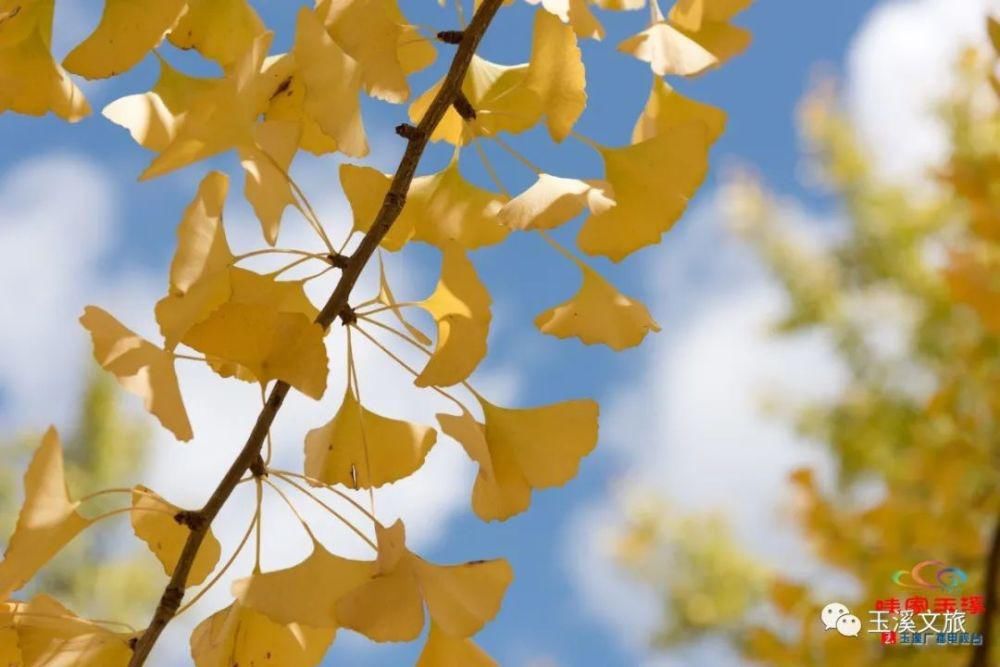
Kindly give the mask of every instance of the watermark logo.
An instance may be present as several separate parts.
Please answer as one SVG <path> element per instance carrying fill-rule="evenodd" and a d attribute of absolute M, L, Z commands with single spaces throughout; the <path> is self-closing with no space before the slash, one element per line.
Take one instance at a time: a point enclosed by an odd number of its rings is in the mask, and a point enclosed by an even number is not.
<path fill-rule="evenodd" d="M 834 602 L 825 606 L 821 612 L 821 619 L 824 625 L 825 630 L 835 629 L 840 634 L 844 636 L 856 637 L 860 634 L 862 626 L 861 621 L 858 617 L 850 613 L 849 609 L 841 603 Z"/>
<path fill-rule="evenodd" d="M 939 560 L 928 560 L 917 563 L 909 570 L 897 570 L 892 577 L 892 581 L 898 586 L 909 589 L 940 590 L 950 593 L 958 593 L 968 581 L 968 576 L 962 569 L 949 566 Z"/>
<path fill-rule="evenodd" d="M 912 590 L 914 594 L 904 598 L 894 597 L 876 600 L 868 615 L 866 635 L 877 635 L 882 645 L 906 645 L 911 646 L 982 645 L 983 635 L 969 626 L 979 623 L 975 618 L 985 612 L 984 596 L 962 593 L 969 579 L 967 574 L 961 569 L 937 560 L 927 560 L 918 563 L 908 570 L 899 570 L 892 574 L 891 581 L 899 587 Z M 833 630 L 845 637 L 858 637 L 862 631 L 862 621 L 851 613 L 847 605 L 839 602 L 830 602 L 820 611 L 820 619 L 826 631 Z"/>

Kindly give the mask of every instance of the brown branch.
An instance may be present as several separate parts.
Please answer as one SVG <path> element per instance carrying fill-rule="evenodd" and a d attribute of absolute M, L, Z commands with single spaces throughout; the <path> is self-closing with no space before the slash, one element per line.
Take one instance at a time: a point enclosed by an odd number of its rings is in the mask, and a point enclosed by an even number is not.
<path fill-rule="evenodd" d="M 984 581 L 984 594 L 985 598 L 980 630 L 982 635 L 982 643 L 974 647 L 969 667 L 989 667 L 989 660 L 992 647 L 992 641 L 1000 597 L 998 587 L 1000 576 L 1000 520 L 995 527 L 991 544 L 987 557 Z"/>
<path fill-rule="evenodd" d="M 445 113 L 456 99 L 466 72 L 482 37 L 500 6 L 503 0 L 483 0 L 463 35 L 444 81 L 408 143 L 376 218 L 357 248 L 345 264 L 339 281 L 316 320 L 326 330 L 349 303 L 349 296 L 368 261 L 402 210 L 410 184 L 429 138 Z M 149 625 L 135 644 L 129 667 L 141 667 L 164 629 L 176 613 L 184 593 L 188 576 L 199 548 L 210 526 L 240 480 L 257 459 L 272 423 L 289 391 L 289 384 L 279 380 L 273 387 L 244 446 L 206 503 L 198 512 L 200 523 L 190 534 Z"/>

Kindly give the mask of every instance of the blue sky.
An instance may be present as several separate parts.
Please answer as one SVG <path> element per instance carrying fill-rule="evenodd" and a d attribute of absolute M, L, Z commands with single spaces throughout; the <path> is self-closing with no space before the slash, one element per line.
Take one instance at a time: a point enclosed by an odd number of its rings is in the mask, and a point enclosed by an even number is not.
<path fill-rule="evenodd" d="M 687 215 L 663 241 L 618 265 L 597 262 L 625 293 L 644 299 L 666 331 L 625 354 L 541 336 L 530 324 L 534 314 L 568 297 L 576 289 L 577 273 L 557 261 L 541 240 L 525 236 L 475 254 L 475 262 L 496 300 L 489 355 L 475 379 L 509 405 L 532 405 L 585 395 L 599 399 L 606 417 L 599 451 L 584 461 L 578 478 L 564 488 L 535 494 L 531 511 L 502 524 L 483 524 L 469 512 L 467 501 L 472 470 L 449 441 L 438 444 L 433 477 L 389 500 L 389 512 L 418 513 L 411 530 L 426 556 L 441 563 L 503 555 L 517 573 L 500 616 L 480 635 L 481 644 L 505 666 L 632 665 L 646 660 L 641 644 L 608 621 L 608 614 L 626 619 L 649 603 L 608 594 L 606 614 L 593 613 L 601 597 L 585 580 L 606 580 L 582 535 L 615 497 L 609 491 L 641 458 L 616 441 L 630 438 L 653 448 L 698 448 L 680 431 L 660 434 L 657 419 L 639 439 L 616 427 L 631 400 L 655 417 L 671 410 L 658 399 L 677 394 L 639 391 L 682 368 L 698 374 L 697 359 L 725 359 L 730 339 L 718 339 L 719 348 L 706 347 L 719 327 L 734 326 L 733 336 L 753 337 L 759 311 L 738 317 L 758 297 L 734 300 L 726 284 L 744 278 L 745 253 L 719 234 L 715 199 L 721 166 L 734 163 L 751 164 L 773 190 L 798 202 L 816 218 L 836 217 L 832 204 L 802 187 L 795 129 L 794 108 L 819 64 L 844 72 L 867 52 L 849 52 L 859 29 L 874 22 L 872 0 L 761 0 L 735 21 L 755 34 L 750 51 L 700 78 L 675 83 L 683 93 L 726 109 L 729 129 L 713 150 L 711 175 Z M 151 157 L 98 113 L 76 125 L 6 114 L 0 117 L 0 263 L 37 272 L 40 258 L 51 260 L 32 285 L 3 279 L 4 324 L 0 342 L 12 351 L 0 364 L 0 427 L 9 432 L 48 423 L 69 426 L 87 350 L 74 321 L 84 303 L 107 305 L 129 325 L 153 334 L 150 310 L 166 279 L 176 223 L 207 165 L 201 164 L 147 183 L 134 180 Z M 649 69 L 613 49 L 618 40 L 644 27 L 645 11 L 628 14 L 603 14 L 609 36 L 603 43 L 585 43 L 590 105 L 577 130 L 599 141 L 623 144 L 649 91 Z M 192 375 L 214 407 L 203 411 L 209 436 L 185 447 L 158 441 L 148 476 L 194 503 L 240 443 L 256 401 L 252 391 L 235 390 Z M 484 43 L 483 56 L 501 62 L 523 62 L 529 53 L 531 7 L 520 2 L 503 11 Z M 598 177 L 600 166 L 591 151 L 571 139 L 555 150 L 539 130 L 515 143 L 556 175 Z M 344 220 L 334 159 L 299 159 L 293 171 L 326 219 Z M 366 118 L 376 167 L 391 170 L 403 145 L 389 129 L 404 118 L 405 108 L 369 103 Z M 420 645 L 372 647 L 342 634 L 330 655 L 329 664 L 376 665 L 410 664 Z M 146 90 L 156 79 L 156 64 L 149 59 L 124 77 L 83 87 L 96 111 L 118 96 Z M 61 0 L 57 13 L 55 48 L 64 53 L 96 21 L 97 3 Z M 436 269 L 430 252 L 405 252 L 396 293 L 417 297 L 431 286 Z M 372 361 L 371 399 L 380 405 L 419 412 L 425 408 Z M 211 162 L 233 176 L 230 234 L 254 240 L 257 225 L 238 198 L 242 178 L 232 155 Z M 289 466 L 298 466 L 301 432 L 314 426 L 315 407 L 290 408 L 279 441 Z M 255 2 L 276 33 L 276 50 L 289 45 L 297 3 Z M 428 1 L 403 5 L 411 22 L 454 28 L 454 12 Z M 526 185 L 527 175 L 498 151 L 489 151 L 511 190 Z M 445 46 L 435 67 L 411 80 L 417 90 L 438 78 L 449 54 Z M 442 167 L 451 149 L 436 146 L 427 156 L 420 173 Z M 283 234 L 312 243 L 300 222 L 288 213 Z M 719 394 L 692 381 L 691 397 L 713 403 Z M 462 161 L 471 179 L 484 175 L 471 149 Z M 737 313 L 736 320 L 713 319 L 704 302 Z M 803 353 L 782 349 L 773 362 L 787 367 Z M 716 466 L 708 449 L 703 459 L 688 457 L 694 469 Z M 328 417 L 339 396 L 332 391 L 317 409 Z M 172 62 L 198 67 L 188 54 L 169 53 Z M 160 664 L 185 664 L 173 651 L 159 655 Z M 653 487 L 669 494 L 668 479 L 652 476 Z M 765 430 L 763 450 L 784 436 Z M 942 2 L 923 0 L 889 5 L 942 6 Z M 287 548 L 273 564 L 295 562 Z M 762 297 L 764 313 L 774 304 Z"/>

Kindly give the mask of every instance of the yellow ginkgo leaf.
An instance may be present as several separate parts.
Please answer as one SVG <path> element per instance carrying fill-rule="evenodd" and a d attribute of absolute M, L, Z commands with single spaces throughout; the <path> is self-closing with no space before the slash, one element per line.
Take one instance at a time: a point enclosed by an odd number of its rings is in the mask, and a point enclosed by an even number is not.
<path fill-rule="evenodd" d="M 723 22 L 728 21 L 734 16 L 748 7 L 754 0 L 678 0 L 671 9 L 668 15 L 669 20 L 682 29 L 695 32 L 701 30 L 704 22 Z"/>
<path fill-rule="evenodd" d="M 114 375 L 122 387 L 143 399 L 146 410 L 152 414 L 181 441 L 190 440 L 193 436 L 176 377 L 173 354 L 152 344 L 124 326 L 106 311 L 93 306 L 88 306 L 79 321 L 91 334 L 95 359 L 100 366 Z"/>
<path fill-rule="evenodd" d="M 375 526 L 380 556 L 367 582 L 339 597 L 336 604 L 338 622 L 344 627 L 352 629 L 375 641 L 408 641 L 417 637 L 423 628 L 425 603 L 433 622 L 449 635 L 456 637 L 469 637 L 498 613 L 505 592 L 514 575 L 506 560 L 477 561 L 458 565 L 442 566 L 428 563 L 405 548 L 405 529 L 399 520 L 392 527 Z"/>
<path fill-rule="evenodd" d="M 390 185 L 391 177 L 371 167 L 342 163 L 339 170 L 340 180 L 343 191 L 351 206 L 354 230 L 364 234 L 368 231 L 375 220 Z M 412 238 L 414 231 L 412 219 L 400 216 L 393 224 L 379 245 L 390 251 L 398 251 Z"/>
<path fill-rule="evenodd" d="M 12 592 L 24 586 L 36 572 L 91 522 L 77 511 L 78 504 L 70 499 L 64 475 L 63 454 L 58 433 L 51 426 L 43 437 L 24 476 L 24 499 L 14 531 L 7 543 L 3 559 L 0 563 L 0 600 L 6 600 Z"/>
<path fill-rule="evenodd" d="M 582 287 L 572 299 L 540 314 L 535 319 L 535 325 L 544 333 L 560 338 L 577 337 L 586 345 L 601 343 L 619 351 L 639 344 L 649 331 L 660 331 L 659 327 L 643 304 L 620 293 L 598 273 L 583 264 L 579 264 L 582 272 Z"/>
<path fill-rule="evenodd" d="M 318 543 L 314 543 L 312 552 L 306 559 L 295 565 L 281 570 L 259 573 L 233 583 L 232 592 L 238 603 L 262 613 L 279 625 L 300 624 L 318 628 L 333 629 L 339 626 L 335 609 L 336 602 L 347 592 L 364 584 L 376 571 L 374 562 L 350 560 L 333 555 Z"/>
<path fill-rule="evenodd" d="M 128 70 L 136 64 L 151 50 L 159 44 L 165 34 L 174 24 L 186 5 L 185 0 L 105 0 L 104 10 L 100 21 L 95 31 L 69 53 L 63 63 L 65 69 L 90 79 L 98 79 L 114 76 Z"/>
<path fill-rule="evenodd" d="M 554 228 L 574 218 L 587 209 L 595 215 L 612 208 L 615 203 L 608 184 L 599 182 L 588 183 L 582 180 L 558 177 L 540 173 L 535 183 L 522 193 L 505 204 L 498 213 L 498 220 L 508 228 L 519 230 L 545 230 Z"/>
<path fill-rule="evenodd" d="M 160 67 L 159 79 L 151 90 L 145 93 L 122 97 L 108 104 L 101 114 L 116 124 L 128 129 L 134 140 L 143 147 L 155 151 L 161 151 L 166 148 L 176 135 L 180 119 L 198 97 L 204 94 L 217 84 L 215 80 L 189 76 L 175 69 L 163 58 L 156 54 Z"/>
<path fill-rule="evenodd" d="M 175 46 L 182 49 L 195 49 L 205 57 L 215 61 L 225 67 L 232 65 L 251 48 L 254 41 L 265 32 L 265 26 L 247 0 L 187 0 L 187 9 L 170 32 L 169 41 Z"/>
<path fill-rule="evenodd" d="M 746 50 L 752 41 L 752 35 L 748 30 L 723 22 L 711 22 L 705 21 L 698 31 L 680 30 L 688 37 L 702 46 L 716 58 L 719 65 Z"/>
<path fill-rule="evenodd" d="M 685 97 L 673 89 L 661 78 L 654 76 L 652 80 L 652 88 L 646 104 L 633 130 L 632 144 L 640 143 L 659 134 L 692 122 L 703 122 L 708 130 L 708 141 L 713 144 L 724 131 L 727 119 L 724 111 L 716 107 L 698 102 Z"/>
<path fill-rule="evenodd" d="M 530 68 L 528 64 L 509 66 L 500 65 L 473 55 L 462 86 L 462 91 L 476 112 L 475 127 L 477 133 L 490 137 L 501 132 L 520 133 L 535 125 L 541 119 L 542 107 L 538 94 L 526 85 Z M 432 141 L 445 141 L 457 145 L 462 145 L 470 141 L 474 134 L 467 132 L 465 122 L 454 108 L 449 108 L 430 137 Z M 411 104 L 408 115 L 412 123 L 418 124 L 440 88 L 442 81 L 438 81 Z"/>
<path fill-rule="evenodd" d="M 563 485 L 575 476 L 581 459 L 596 447 L 598 428 L 598 405 L 590 400 L 572 400 L 535 408 L 511 409 L 498 407 L 479 397 L 483 409 L 485 424 L 480 424 L 467 411 L 460 415 L 437 415 L 442 431 L 459 442 L 473 460 L 480 464 L 473 492 L 472 503 L 475 513 L 484 520 L 504 520 L 527 509 L 532 489 Z"/>
<path fill-rule="evenodd" d="M 186 336 L 194 325 L 204 321 L 222 305 L 228 303 L 263 306 L 281 313 L 301 313 L 311 321 L 315 321 L 318 311 L 305 294 L 304 280 L 278 281 L 273 274 L 260 274 L 233 266 L 222 271 L 210 274 L 195 284 L 184 294 L 170 294 L 156 303 L 155 314 L 168 349 L 180 342 L 193 346 Z"/>
<path fill-rule="evenodd" d="M 587 0 L 526 0 L 531 4 L 539 4 L 548 12 L 556 16 L 564 23 L 568 23 L 578 37 L 599 40 L 603 38 L 605 33 L 603 26 L 589 7 Z"/>
<path fill-rule="evenodd" d="M 37 595 L 27 604 L 17 603 L 11 615 L 12 625 L 16 630 L 23 663 L 15 663 L 24 667 L 127 667 L 132 656 L 131 642 L 137 635 L 110 631 L 99 624 L 79 618 L 53 598 L 46 595 Z"/>
<path fill-rule="evenodd" d="M 548 130 L 554 141 L 561 142 L 568 136 L 577 120 L 584 111 L 587 102 L 585 69 L 575 33 L 572 28 L 547 11 L 537 11 L 535 15 L 534 32 L 529 70 L 526 85 L 537 94 L 545 114 Z"/>
<path fill-rule="evenodd" d="M 486 354 L 491 311 L 491 296 L 479 279 L 474 266 L 460 247 L 452 245 L 443 248 L 441 274 L 434 292 L 419 305 L 430 313 L 437 323 L 438 335 L 435 349 L 424 369 L 415 380 L 416 386 L 450 386 L 466 379 Z"/>
<path fill-rule="evenodd" d="M 222 172 L 213 171 L 206 175 L 201 182 L 195 197 L 186 209 L 177 230 L 177 246 L 170 268 L 170 288 L 172 293 L 185 294 L 196 284 L 230 267 L 235 259 L 230 249 L 223 224 L 223 209 L 228 189 L 228 177 Z"/>
<path fill-rule="evenodd" d="M 301 313 L 281 312 L 268 305 L 228 302 L 217 309 L 205 320 L 193 326 L 184 337 L 184 342 L 204 354 L 246 369 L 262 386 L 273 380 L 283 380 L 303 393 L 315 399 L 321 398 L 326 388 L 328 369 L 328 358 L 323 340 L 324 334 L 323 328 Z"/>
<path fill-rule="evenodd" d="M 18 634 L 13 624 L 12 612 L 19 603 L 0 603 L 0 665 L 19 666 L 24 664 L 23 657 L 19 644 Z"/>
<path fill-rule="evenodd" d="M 266 121 L 281 121 L 292 122 L 300 126 L 299 147 L 315 155 L 321 155 L 337 151 L 337 142 L 323 133 L 315 119 L 305 113 L 305 105 L 306 89 L 301 77 L 296 71 L 296 62 L 293 54 L 287 53 L 268 58 L 265 63 L 262 74 L 278 82 L 267 102 L 265 116 Z"/>
<path fill-rule="evenodd" d="M 655 22 L 643 31 L 624 40 L 618 46 L 618 50 L 631 55 L 641 61 L 649 63 L 652 71 L 658 76 L 668 75 L 693 76 L 719 64 L 719 59 L 707 48 L 665 20 L 660 20 Z"/>
<path fill-rule="evenodd" d="M 405 227 L 412 225 L 414 239 L 442 248 L 454 242 L 469 250 L 498 243 L 504 239 L 509 230 L 497 222 L 496 215 L 505 201 L 501 196 L 473 185 L 462 177 L 457 160 L 453 160 L 444 170 L 432 175 L 415 178 L 411 184 L 403 211 L 396 223 Z"/>
<path fill-rule="evenodd" d="M 206 618 L 193 630 L 190 641 L 191 653 L 196 667 L 232 667 L 236 665 L 250 665 L 258 667 L 313 667 L 321 662 L 335 635 L 335 628 L 315 628 L 295 623 L 287 624 L 276 623 L 263 614 L 236 602 Z"/>
<path fill-rule="evenodd" d="M 163 566 L 167 575 L 172 575 L 190 532 L 190 528 L 175 519 L 182 510 L 143 486 L 138 486 L 133 490 L 132 497 L 131 524 L 135 535 L 144 541 Z M 217 563 L 221 553 L 221 547 L 213 532 L 209 529 L 205 535 L 189 573 L 186 585 L 193 586 L 202 583 L 212 571 Z"/>
<path fill-rule="evenodd" d="M 430 345 L 432 341 L 418 328 L 410 323 L 403 315 L 397 301 L 392 292 L 386 277 L 384 265 L 380 253 L 379 258 L 380 282 L 379 293 L 376 300 L 383 305 L 387 306 L 413 338 L 423 345 Z"/>
<path fill-rule="evenodd" d="M 156 147 L 160 152 L 141 175 L 141 179 L 153 178 L 232 149 L 251 149 L 255 147 L 255 127 L 258 118 L 281 83 L 278 73 L 262 69 L 272 37 L 271 33 L 264 33 L 255 39 L 251 46 L 220 79 L 201 80 L 191 94 L 177 94 L 168 116 L 153 101 L 162 96 L 155 89 L 145 96 L 134 96 L 113 102 L 104 113 L 115 122 L 127 128 L 137 140 L 147 143 L 151 134 L 159 140 L 166 139 L 166 145 Z M 164 134 L 162 126 L 153 134 L 147 128 L 154 117 L 159 125 L 167 125 L 170 131 Z M 183 80 L 173 80 L 172 85 L 176 88 L 183 85 Z M 162 76 L 158 86 L 164 82 Z"/>
<path fill-rule="evenodd" d="M 296 62 L 296 74 L 304 85 L 303 111 L 314 120 L 321 131 L 335 142 L 339 151 L 353 157 L 361 157 L 368 153 L 368 146 L 362 119 L 359 100 L 361 85 L 361 75 L 356 62 L 328 34 L 316 13 L 303 7 L 298 14 L 295 42 L 292 52 Z"/>
<path fill-rule="evenodd" d="M 614 261 L 619 261 L 639 248 L 659 242 L 660 236 L 672 226 L 680 216 L 707 173 L 709 142 L 708 130 L 703 123 L 693 122 L 663 132 L 641 143 L 619 148 L 600 148 L 605 163 L 606 177 L 614 193 L 616 206 L 588 218 L 581 229 L 577 240 L 580 248 L 590 254 L 607 256 Z"/>
<path fill-rule="evenodd" d="M 253 148 L 244 148 L 240 150 L 241 164 L 245 172 L 245 195 L 260 222 L 265 239 L 273 247 L 277 241 L 282 214 L 287 206 L 296 204 L 296 200 L 287 175 L 293 158 L 300 144 L 301 125 L 290 121 L 269 120 L 257 125 L 254 132 L 255 144 Z"/>
<path fill-rule="evenodd" d="M 432 622 L 426 643 L 416 663 L 416 667 L 452 667 L 459 665 L 466 667 L 497 667 L 498 663 L 470 639 L 450 636 Z"/>
<path fill-rule="evenodd" d="M 54 59 L 51 52 L 51 42 L 54 0 L 1 0 L 0 5 L 0 91 L 0 113 L 8 110 L 27 115 L 40 116 L 52 112 L 70 122 L 77 122 L 90 113 L 90 107 L 83 95 L 60 65 Z"/>
<path fill-rule="evenodd" d="M 436 58 L 436 50 L 430 42 L 423 38 L 415 27 L 409 25 L 395 0 L 320 0 L 315 10 L 332 39 L 360 66 L 364 89 L 373 97 L 395 103 L 403 102 L 408 98 L 410 90 L 406 80 L 407 75 L 430 66 Z"/>
<path fill-rule="evenodd" d="M 386 417 L 370 411 L 359 403 L 353 389 L 349 386 L 340 407 L 332 420 L 320 427 L 309 431 L 305 439 L 305 473 L 308 477 L 330 484 L 342 484 L 353 489 L 377 487 L 409 476 L 421 466 L 436 439 L 436 431 L 428 427 Z"/>
<path fill-rule="evenodd" d="M 501 242 L 509 230 L 498 223 L 496 216 L 504 201 L 493 193 L 476 186 L 463 179 L 456 159 L 439 173 L 415 178 L 411 183 L 403 210 L 380 244 L 387 250 L 397 251 L 412 239 L 442 247 L 454 241 L 469 250 Z M 341 183 L 352 209 L 354 230 L 366 234 L 375 219 L 391 181 L 391 177 L 369 167 L 342 164 L 340 171 Z"/>

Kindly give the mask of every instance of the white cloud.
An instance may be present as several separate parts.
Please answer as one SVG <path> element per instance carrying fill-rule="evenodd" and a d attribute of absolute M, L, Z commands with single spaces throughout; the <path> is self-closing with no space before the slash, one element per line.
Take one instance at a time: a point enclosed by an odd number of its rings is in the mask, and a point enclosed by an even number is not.
<path fill-rule="evenodd" d="M 117 199 L 108 177 L 93 163 L 75 156 L 53 155 L 28 161 L 11 170 L 0 182 L 0 306 L 3 313 L 0 334 L 0 426 L 5 432 L 17 427 L 36 428 L 49 422 L 66 423 L 74 414 L 72 399 L 79 391 L 86 344 L 76 321 L 84 304 L 84 295 L 95 290 L 98 280 L 97 271 L 112 238 Z"/>
<path fill-rule="evenodd" d="M 947 140 L 945 129 L 935 114 L 935 104 L 948 94 L 955 80 L 954 67 L 962 47 L 986 43 L 985 18 L 990 11 L 1000 11 L 1000 0 L 895 0 L 882 3 L 872 10 L 854 39 L 848 57 L 848 107 L 863 144 L 869 148 L 882 173 L 888 178 L 906 182 L 924 181 L 928 169 L 946 156 Z"/>
<path fill-rule="evenodd" d="M 118 194 L 98 167 L 84 158 L 58 155 L 14 165 L 0 180 L 0 302 L 5 310 L 0 335 L 0 423 L 4 430 L 38 428 L 52 422 L 64 428 L 73 423 L 84 370 L 89 362 L 90 345 L 77 320 L 85 304 L 99 304 L 141 334 L 158 339 L 151 308 L 166 286 L 166 267 L 121 266 L 122 260 L 110 255 L 124 231 L 118 227 Z M 260 408 L 258 387 L 221 379 L 195 362 L 178 361 L 178 375 L 195 434 L 194 441 L 181 445 L 147 416 L 154 434 L 148 469 L 121 484 L 144 482 L 177 504 L 193 507 L 204 501 L 242 445 Z M 418 475 L 376 491 L 376 511 L 384 524 L 403 517 L 411 548 L 426 549 L 447 529 L 449 518 L 466 509 L 475 469 L 458 444 L 441 438 Z M 354 349 L 364 404 L 381 413 L 433 425 L 433 413 L 455 409 L 435 393 L 413 387 L 411 377 L 360 336 L 355 336 Z M 330 420 L 342 397 L 346 347 L 344 329 L 336 324 L 327 340 L 332 372 L 329 389 L 321 402 L 292 392 L 274 424 L 275 464 L 293 471 L 301 470 L 304 432 Z M 153 657 L 152 665 L 188 665 L 187 637 L 196 622 L 230 602 L 229 582 L 250 572 L 253 548 L 242 554 L 228 574 L 189 613 L 168 628 Z M 268 492 L 262 565 L 267 570 L 291 565 L 306 555 L 311 542 L 275 494 Z M 285 488 L 325 544 L 341 555 L 370 558 L 371 549 L 318 506 L 295 490 Z M 244 484 L 223 511 L 214 527 L 227 555 L 243 535 L 253 510 L 253 486 Z M 236 253 L 259 246 L 259 226 L 239 196 L 242 179 L 234 179 L 226 223 L 231 243 Z M 282 233 L 283 247 L 313 247 L 317 244 L 306 225 L 290 211 Z M 336 243 L 342 237 L 348 217 L 333 199 L 315 202 L 323 220 L 339 222 L 329 230 Z M 484 375 L 476 383 L 504 402 L 517 387 L 508 375 Z M 386 269 L 404 298 L 416 270 L 394 256 Z M 369 520 L 341 500 L 325 499 L 371 535 Z M 334 271 L 309 286 L 314 300 L 321 304 L 338 276 Z M 369 271 L 356 293 L 372 295 L 376 285 Z M 421 357 L 404 349 L 399 355 L 413 365 L 421 364 Z M 123 401 L 128 408 L 142 415 L 138 400 L 127 396 Z M 378 337 L 394 349 L 400 347 L 383 335 Z M 367 493 L 356 496 L 367 507 Z"/>

